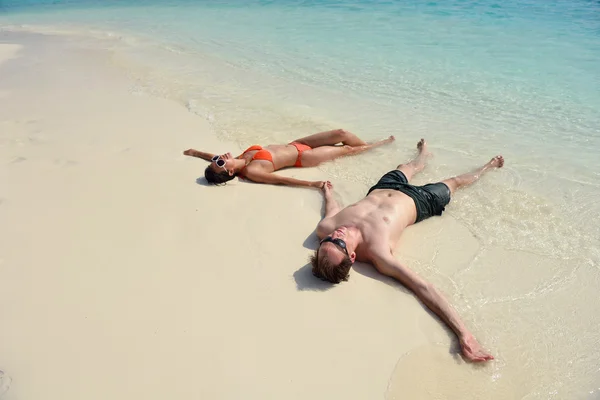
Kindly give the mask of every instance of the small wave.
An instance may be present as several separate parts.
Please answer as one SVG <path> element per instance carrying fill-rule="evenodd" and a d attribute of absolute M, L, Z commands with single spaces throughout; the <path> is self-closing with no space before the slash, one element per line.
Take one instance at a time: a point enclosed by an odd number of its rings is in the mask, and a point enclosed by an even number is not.
<path fill-rule="evenodd" d="M 191 112 L 205 119 L 210 122 L 214 122 L 214 115 L 205 107 L 201 105 L 200 105 L 198 101 L 193 99 L 189 99 L 186 105 L 186 108 Z"/>
<path fill-rule="evenodd" d="M 106 40 L 114 42 L 120 42 L 127 45 L 133 46 L 142 44 L 145 40 L 140 37 L 127 33 L 110 30 L 94 29 L 89 27 L 72 25 L 66 26 L 59 26 L 23 24 L 5 25 L 0 30 L 18 33 L 33 33 L 46 35 L 69 36 L 101 40 Z"/>

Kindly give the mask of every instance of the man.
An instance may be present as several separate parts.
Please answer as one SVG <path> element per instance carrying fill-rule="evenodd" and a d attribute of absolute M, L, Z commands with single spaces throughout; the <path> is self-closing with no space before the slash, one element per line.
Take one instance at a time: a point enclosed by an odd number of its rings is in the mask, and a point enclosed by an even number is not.
<path fill-rule="evenodd" d="M 416 186 L 409 184 L 410 179 L 424 168 L 429 154 L 426 143 L 422 138 L 417 145 L 418 153 L 417 158 L 406 164 L 399 165 L 396 170 L 387 173 L 369 191 L 365 198 L 352 205 L 342 209 L 334 198 L 331 183 L 327 182 L 323 189 L 326 205 L 325 218 L 317 225 L 317 235 L 320 240 L 320 245 L 311 259 L 313 275 L 336 284 L 347 279 L 350 267 L 356 260 L 373 264 L 380 273 L 394 278 L 413 291 L 419 299 L 441 318 L 454 332 L 459 339 L 463 355 L 467 360 L 477 362 L 490 360 L 494 357 L 484 350 L 465 326 L 456 312 L 438 290 L 393 257 L 393 251 L 403 230 L 408 226 L 435 215 L 441 215 L 453 194 L 457 189 L 471 184 L 478 180 L 484 172 L 504 166 L 503 156 L 496 156 L 480 168 L 470 173 L 450 178 L 438 183 Z"/>

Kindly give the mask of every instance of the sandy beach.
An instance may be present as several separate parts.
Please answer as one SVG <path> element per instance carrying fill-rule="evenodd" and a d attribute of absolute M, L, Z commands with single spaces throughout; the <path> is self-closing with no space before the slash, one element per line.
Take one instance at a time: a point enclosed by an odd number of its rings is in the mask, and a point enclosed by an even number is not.
<path fill-rule="evenodd" d="M 147 398 L 369 398 L 382 397 L 399 354 L 439 340 L 447 352 L 450 342 L 442 327 L 410 296 L 393 284 L 387 285 L 356 272 L 350 282 L 333 290 L 312 278 L 307 259 L 315 243 L 313 230 L 320 217 L 321 197 L 317 191 L 249 184 L 237 180 L 218 188 L 201 185 L 204 162 L 182 156 L 181 151 L 192 146 L 222 151 L 236 147 L 215 139 L 205 121 L 171 101 L 131 94 L 127 78 L 108 65 L 109 53 L 73 48 L 60 39 L 15 33 L 7 37 L 16 44 L 2 44 L 0 116 L 2 180 L 1 205 L 1 274 L 2 368 L 14 379 L 6 399 Z M 316 177 L 318 170 L 285 171 L 293 176 Z"/>
<path fill-rule="evenodd" d="M 0 368 L 12 381 L 2 400 L 33 399 L 286 399 L 518 399 L 572 371 L 589 388 L 596 382 L 585 361 L 570 369 L 569 347 L 584 355 L 593 340 L 579 341 L 598 322 L 595 307 L 577 308 L 596 298 L 595 285 L 576 285 L 592 276 L 580 268 L 566 269 L 558 258 L 578 245 L 588 248 L 589 241 L 574 239 L 555 243 L 556 259 L 543 252 L 548 243 L 502 233 L 518 224 L 494 210 L 511 207 L 535 232 L 536 222 L 545 217 L 559 237 L 575 237 L 563 222 L 550 214 L 550 206 L 514 190 L 511 202 L 495 194 L 507 179 L 517 188 L 521 177 L 508 165 L 503 175 L 492 174 L 476 188 L 457 197 L 450 212 L 407 229 L 397 252 L 410 266 L 442 289 L 480 341 L 498 358 L 485 366 L 469 366 L 458 355 L 455 337 L 402 286 L 377 274 L 371 267 L 356 264 L 347 283 L 333 287 L 312 277 L 308 258 L 317 244 L 314 229 L 321 216 L 322 198 L 316 190 L 252 184 L 235 179 L 223 187 L 207 186 L 203 178 L 204 161 L 183 156 L 182 151 L 191 147 L 210 151 L 240 153 L 242 146 L 217 136 L 208 120 L 172 100 L 138 91 L 139 79 L 121 66 L 124 60 L 111 51 L 89 47 L 74 37 L 0 31 L 0 302 Z M 402 162 L 415 151 L 405 137 L 386 150 L 386 160 L 364 174 L 374 181 L 395 160 Z M 280 173 L 302 179 L 328 179 L 327 173 L 361 162 L 362 155 L 325 168 L 291 169 Z M 346 205 L 365 195 L 369 180 L 334 180 L 339 198 Z M 455 171 L 437 161 L 418 183 Z M 515 246 L 509 239 L 525 243 L 526 249 Z"/>

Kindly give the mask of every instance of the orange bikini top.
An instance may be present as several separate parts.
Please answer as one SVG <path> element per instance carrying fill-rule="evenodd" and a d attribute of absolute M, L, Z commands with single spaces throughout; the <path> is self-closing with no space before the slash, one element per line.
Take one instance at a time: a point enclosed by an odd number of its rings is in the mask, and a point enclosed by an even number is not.
<path fill-rule="evenodd" d="M 244 151 L 241 155 L 237 157 L 238 159 L 248 152 L 258 150 L 254 155 L 251 160 L 265 160 L 270 161 L 274 166 L 273 159 L 271 153 L 267 150 L 263 149 L 261 146 L 257 145 L 253 145 Z"/>

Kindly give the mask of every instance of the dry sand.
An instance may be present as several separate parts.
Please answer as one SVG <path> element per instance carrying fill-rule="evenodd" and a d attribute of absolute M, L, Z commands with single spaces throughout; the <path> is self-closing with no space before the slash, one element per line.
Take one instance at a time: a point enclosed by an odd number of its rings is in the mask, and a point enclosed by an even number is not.
<path fill-rule="evenodd" d="M 312 277 L 307 259 L 315 245 L 314 227 L 320 219 L 321 197 L 317 191 L 232 181 L 225 187 L 208 187 L 202 184 L 203 161 L 182 156 L 182 150 L 192 147 L 217 152 L 240 150 L 237 146 L 217 140 L 206 121 L 170 101 L 133 93 L 131 80 L 110 64 L 110 53 L 68 46 L 62 40 L 36 35 L 2 34 L 0 47 L 0 284 L 0 368 L 13 378 L 5 399 L 230 399 L 383 398 L 399 357 L 417 349 L 440 349 L 453 362 L 451 339 L 443 327 L 410 295 L 393 282 L 379 278 L 367 267 L 357 266 L 349 282 L 332 289 Z M 301 178 L 320 178 L 318 169 L 291 170 L 284 173 Z"/>
<path fill-rule="evenodd" d="M 58 36 L 0 31 L 0 297 L 0 394 L 11 385 L 1 400 L 44 399 L 283 399 L 579 399 L 597 395 L 597 384 L 598 270 L 582 263 L 594 247 L 547 202 L 518 191 L 520 168 L 509 165 L 456 196 L 442 218 L 432 218 L 407 229 L 396 250 L 399 258 L 443 291 L 478 338 L 498 358 L 484 366 L 467 365 L 457 356 L 455 338 L 400 285 L 377 274 L 371 267 L 355 264 L 350 281 L 333 288 L 311 276 L 308 257 L 316 245 L 315 227 L 320 218 L 322 199 L 317 190 L 259 185 L 235 180 L 220 188 L 203 184 L 204 161 L 183 156 L 181 151 L 191 147 L 217 153 L 242 151 L 239 145 L 218 140 L 209 121 L 173 101 L 146 94 L 146 71 L 118 51 L 97 50 L 94 41 L 71 35 Z M 370 183 L 415 152 L 406 133 L 391 146 L 354 158 L 343 159 L 319 168 L 291 169 L 280 173 L 310 180 L 334 178 L 337 196 L 346 205 L 363 197 Z M 445 162 L 437 151 L 433 161 L 414 181 L 418 184 L 472 168 L 469 160 Z"/>

